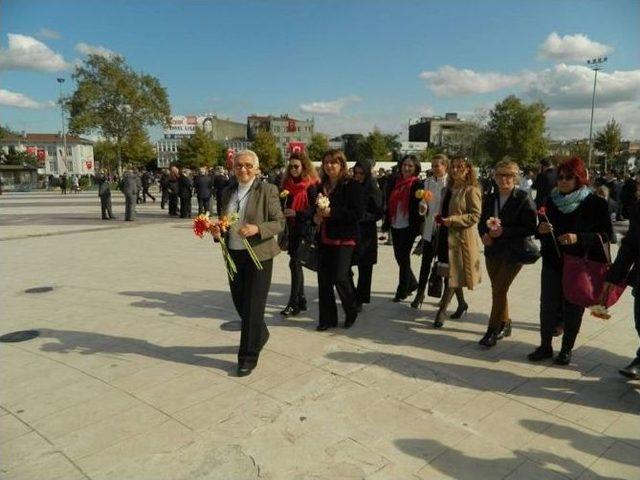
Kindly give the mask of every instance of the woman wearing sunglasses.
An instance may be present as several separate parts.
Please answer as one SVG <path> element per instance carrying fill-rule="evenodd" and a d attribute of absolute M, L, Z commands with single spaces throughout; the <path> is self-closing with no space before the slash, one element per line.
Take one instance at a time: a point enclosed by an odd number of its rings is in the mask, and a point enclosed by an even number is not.
<path fill-rule="evenodd" d="M 307 302 L 304 291 L 304 279 L 302 266 L 296 255 L 301 239 L 310 235 L 313 216 L 315 212 L 315 205 L 319 180 L 316 171 L 311 162 L 304 153 L 293 152 L 289 158 L 287 169 L 282 181 L 280 197 L 283 199 L 284 215 L 287 221 L 288 236 L 287 249 L 290 257 L 289 266 L 291 274 L 291 287 L 289 300 L 286 307 L 280 313 L 284 316 L 294 316 L 307 309 Z"/>
<path fill-rule="evenodd" d="M 541 215 L 541 222 L 538 226 L 538 236 L 542 242 L 542 262 L 540 308 L 540 330 L 541 342 L 539 347 L 528 355 L 529 361 L 539 361 L 553 357 L 552 337 L 563 332 L 561 350 L 553 362 L 559 365 L 568 365 L 571 361 L 571 354 L 581 325 L 584 308 L 569 302 L 565 297 L 563 291 L 563 257 L 565 253 L 580 257 L 587 255 L 593 260 L 602 262 L 606 261 L 601 242 L 608 243 L 614 235 L 606 201 L 592 193 L 588 186 L 588 175 L 583 161 L 576 156 L 561 163 L 558 168 L 557 185 L 545 202 L 545 215 Z"/>

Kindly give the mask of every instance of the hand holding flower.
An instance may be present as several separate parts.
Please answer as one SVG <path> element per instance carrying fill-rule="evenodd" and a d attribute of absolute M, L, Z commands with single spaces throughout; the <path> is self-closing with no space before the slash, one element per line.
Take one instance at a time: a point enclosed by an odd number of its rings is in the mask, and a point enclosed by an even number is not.
<path fill-rule="evenodd" d="M 503 228 L 500 226 L 498 226 L 498 227 L 489 231 L 489 236 L 494 239 L 500 237 L 503 233 Z"/>
<path fill-rule="evenodd" d="M 487 233 L 485 233 L 481 238 L 482 242 L 484 246 L 492 246 L 494 242 L 493 241 L 492 237 Z"/>
<path fill-rule="evenodd" d="M 250 224 L 246 224 L 244 225 L 238 229 L 238 233 L 241 237 L 246 238 L 256 235 L 259 233 L 259 227 L 256 225 Z"/>
<path fill-rule="evenodd" d="M 551 224 L 547 222 L 541 222 L 538 227 L 538 232 L 543 235 L 551 233 L 553 230 L 553 228 Z"/>

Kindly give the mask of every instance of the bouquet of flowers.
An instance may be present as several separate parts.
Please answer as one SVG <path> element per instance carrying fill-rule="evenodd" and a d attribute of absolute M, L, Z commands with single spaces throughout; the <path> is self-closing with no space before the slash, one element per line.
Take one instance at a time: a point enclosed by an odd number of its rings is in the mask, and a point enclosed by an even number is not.
<path fill-rule="evenodd" d="M 320 211 L 324 211 L 330 208 L 330 202 L 329 197 L 326 196 L 321 193 L 320 192 L 317 196 L 316 205 Z"/>
<path fill-rule="evenodd" d="M 496 217 L 489 217 L 486 222 L 486 226 L 492 231 L 497 231 L 500 227 L 501 229 L 501 222 L 500 218 Z"/>
<path fill-rule="evenodd" d="M 418 189 L 415 193 L 415 197 L 425 202 L 430 202 L 433 198 L 433 194 L 430 190 L 422 189 Z"/>
<path fill-rule="evenodd" d="M 543 221 L 552 225 L 548 218 L 546 214 L 546 208 L 542 205 L 538 210 L 537 212 L 540 217 L 542 217 Z M 562 257 L 558 245 L 553 229 L 550 232 L 556 252 L 558 256 L 558 257 Z"/>
<path fill-rule="evenodd" d="M 237 213 L 223 216 L 216 222 L 211 220 L 208 212 L 205 214 L 200 214 L 194 219 L 193 226 L 193 230 L 195 235 L 201 238 L 207 233 L 213 234 L 214 227 L 218 227 L 223 234 L 238 223 L 238 217 Z M 225 240 L 224 236 L 220 236 L 219 241 L 222 251 L 223 257 L 228 275 L 232 281 L 237 272 L 237 268 L 231 256 Z M 255 252 L 249 243 L 248 239 L 242 237 L 243 243 L 253 262 L 258 270 L 264 270 Z"/>

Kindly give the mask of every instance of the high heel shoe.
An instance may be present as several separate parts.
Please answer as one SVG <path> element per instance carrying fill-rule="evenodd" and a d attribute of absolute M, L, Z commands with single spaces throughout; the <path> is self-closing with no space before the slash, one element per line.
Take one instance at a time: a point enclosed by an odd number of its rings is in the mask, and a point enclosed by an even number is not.
<path fill-rule="evenodd" d="M 451 320 L 452 319 L 459 319 L 461 318 L 464 313 L 465 315 L 468 309 L 468 305 L 467 303 L 463 303 L 458 305 L 458 307 L 454 313 L 450 315 Z"/>
<path fill-rule="evenodd" d="M 411 307 L 415 309 L 420 309 L 424 300 L 424 291 L 423 289 L 419 289 L 414 299 L 411 303 Z"/>
<path fill-rule="evenodd" d="M 503 322 L 503 326 L 497 334 L 497 340 L 500 340 L 507 337 L 510 337 L 512 332 L 511 322 L 509 322 L 505 326 Z"/>
<path fill-rule="evenodd" d="M 436 328 L 441 328 L 444 324 L 445 312 L 446 314 L 445 310 L 438 310 L 437 316 L 436 317 L 433 323 L 433 327 Z"/>
<path fill-rule="evenodd" d="M 284 316 L 294 316 L 300 313 L 300 309 L 301 308 L 288 305 L 279 313 Z"/>
<path fill-rule="evenodd" d="M 480 345 L 490 348 L 497 344 L 498 336 L 498 332 L 493 328 L 489 328 L 485 334 L 479 342 Z"/>

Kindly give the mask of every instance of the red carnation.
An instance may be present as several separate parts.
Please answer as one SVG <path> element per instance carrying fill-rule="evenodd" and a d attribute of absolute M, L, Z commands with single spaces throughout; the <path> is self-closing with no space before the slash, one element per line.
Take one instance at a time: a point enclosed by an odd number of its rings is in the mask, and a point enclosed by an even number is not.
<path fill-rule="evenodd" d="M 443 219 L 441 215 L 440 214 L 436 214 L 434 218 L 437 225 L 443 225 Z"/>
<path fill-rule="evenodd" d="M 541 206 L 537 211 L 538 215 L 542 216 L 546 216 L 546 208 L 545 206 Z"/>
<path fill-rule="evenodd" d="M 210 230 L 212 225 L 208 216 L 204 215 L 199 215 L 194 219 L 193 226 L 193 230 L 194 234 L 200 238 L 202 238 L 206 232 Z"/>

